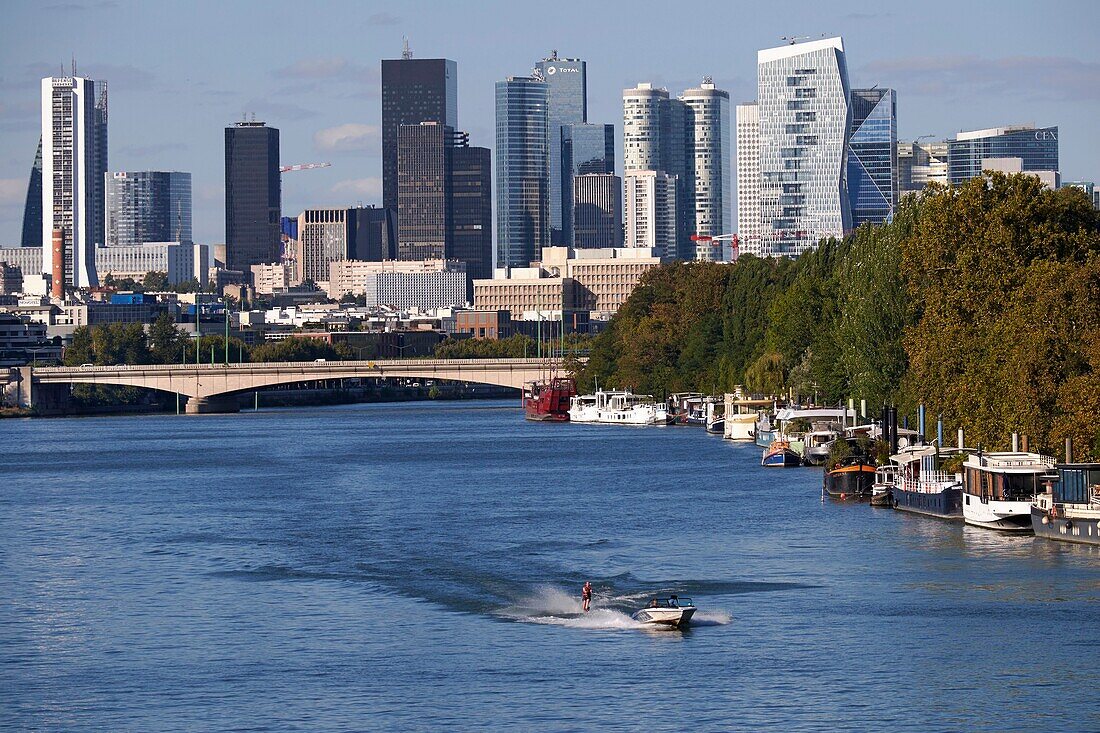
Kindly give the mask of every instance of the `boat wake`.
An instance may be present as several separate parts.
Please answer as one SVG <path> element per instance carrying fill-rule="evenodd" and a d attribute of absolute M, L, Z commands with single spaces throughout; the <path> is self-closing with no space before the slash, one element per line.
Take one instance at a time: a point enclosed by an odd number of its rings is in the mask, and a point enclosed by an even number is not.
<path fill-rule="evenodd" d="M 635 621 L 630 615 L 648 595 L 643 593 L 634 593 L 617 595 L 595 592 L 593 596 L 593 608 L 585 614 L 578 596 L 552 586 L 539 586 L 531 593 L 496 611 L 497 616 L 518 622 L 560 626 L 570 628 L 593 630 L 629 630 L 642 629 L 653 630 L 653 625 Z M 696 612 L 691 622 L 691 626 L 717 626 L 729 624 L 732 618 L 729 613 L 722 611 Z"/>

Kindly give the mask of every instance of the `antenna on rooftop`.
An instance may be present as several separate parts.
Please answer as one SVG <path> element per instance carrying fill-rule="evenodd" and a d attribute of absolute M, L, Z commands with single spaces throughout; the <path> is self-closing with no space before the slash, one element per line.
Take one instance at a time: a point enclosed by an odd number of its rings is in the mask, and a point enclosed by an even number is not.
<path fill-rule="evenodd" d="M 403 48 L 402 57 L 404 60 L 408 60 L 412 59 L 412 53 L 409 46 L 409 41 L 407 36 L 403 36 Z"/>
<path fill-rule="evenodd" d="M 72 76 L 75 77 L 77 76 L 75 60 L 75 56 L 74 54 L 71 58 L 71 64 Z"/>
<path fill-rule="evenodd" d="M 779 40 L 787 41 L 789 45 L 794 45 L 798 42 L 804 40 L 809 40 L 812 36 L 782 36 Z"/>

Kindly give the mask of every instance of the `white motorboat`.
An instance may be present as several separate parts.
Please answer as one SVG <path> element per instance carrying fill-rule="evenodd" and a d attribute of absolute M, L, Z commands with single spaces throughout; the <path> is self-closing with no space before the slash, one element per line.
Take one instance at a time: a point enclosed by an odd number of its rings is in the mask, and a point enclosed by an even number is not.
<path fill-rule="evenodd" d="M 595 394 L 574 396 L 571 400 L 569 413 L 571 422 L 633 425 L 663 425 L 668 423 L 668 411 L 665 405 L 657 403 L 651 396 L 634 394 L 629 391 L 611 391 L 597 390 Z"/>
<path fill-rule="evenodd" d="M 680 598 L 674 594 L 666 598 L 653 598 L 648 606 L 635 612 L 632 616 L 633 620 L 643 623 L 676 627 L 687 624 L 695 613 L 696 609 L 690 598 Z"/>
<path fill-rule="evenodd" d="M 825 463 L 828 458 L 834 441 L 844 435 L 844 428 L 837 423 L 823 422 L 812 422 L 811 430 L 804 435 L 804 450 L 803 457 L 805 462 L 810 465 L 820 465 Z"/>
<path fill-rule="evenodd" d="M 1053 458 L 1035 453 L 1021 452 L 993 452 L 969 455 L 963 465 L 963 517 L 967 524 L 996 530 L 1027 532 L 1032 530 L 1031 505 L 1037 495 L 1045 491 L 1044 484 L 1052 478 L 1056 480 Z"/>

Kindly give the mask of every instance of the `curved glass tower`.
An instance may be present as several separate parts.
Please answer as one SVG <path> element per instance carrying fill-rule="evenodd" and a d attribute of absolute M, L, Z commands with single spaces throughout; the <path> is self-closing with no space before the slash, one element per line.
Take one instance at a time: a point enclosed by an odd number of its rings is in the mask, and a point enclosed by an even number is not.
<path fill-rule="evenodd" d="M 548 112 L 548 85 L 538 77 L 510 77 L 496 84 L 496 122 L 497 266 L 526 267 L 540 256 L 542 248 L 550 245 L 549 197 Z"/>
<path fill-rule="evenodd" d="M 853 228 L 865 223 L 882 224 L 892 218 L 898 197 L 898 179 L 896 113 L 896 95 L 893 89 L 854 89 L 851 94 L 852 118 L 851 134 L 848 147 L 847 180 Z"/>

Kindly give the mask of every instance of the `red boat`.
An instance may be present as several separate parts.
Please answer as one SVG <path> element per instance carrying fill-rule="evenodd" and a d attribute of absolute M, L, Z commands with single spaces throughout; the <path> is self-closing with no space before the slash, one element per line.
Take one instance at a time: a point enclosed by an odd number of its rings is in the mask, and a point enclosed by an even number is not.
<path fill-rule="evenodd" d="M 576 384 L 573 378 L 555 377 L 548 380 L 532 382 L 527 385 L 524 393 L 523 402 L 526 420 L 549 421 L 561 422 L 570 420 L 568 412 L 571 398 L 576 395 Z"/>

